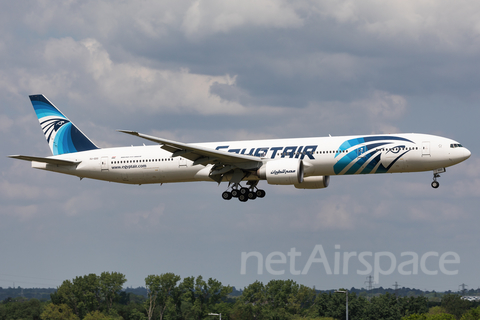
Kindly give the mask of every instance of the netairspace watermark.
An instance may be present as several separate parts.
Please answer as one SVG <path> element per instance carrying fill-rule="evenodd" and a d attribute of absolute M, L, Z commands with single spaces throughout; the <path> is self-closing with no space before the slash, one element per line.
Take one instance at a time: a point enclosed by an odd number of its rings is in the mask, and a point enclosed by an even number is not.
<path fill-rule="evenodd" d="M 458 269 L 451 265 L 460 264 L 460 256 L 456 253 L 451 251 L 442 253 L 434 251 L 429 251 L 421 254 L 411 251 L 402 252 L 399 259 L 392 253 L 387 251 L 375 252 L 370 251 L 356 252 L 340 252 L 340 245 L 335 245 L 335 251 L 333 257 L 328 258 L 322 245 L 319 244 L 314 247 L 307 261 L 303 266 L 299 264 L 297 258 L 303 255 L 293 247 L 286 254 L 279 251 L 271 252 L 265 257 L 259 252 L 254 251 L 241 253 L 241 275 L 247 274 L 247 262 L 254 267 L 256 261 L 256 270 L 258 275 L 262 275 L 264 271 L 272 275 L 284 275 L 287 271 L 292 275 L 307 275 L 312 267 L 317 264 L 322 266 L 326 275 L 349 275 L 349 265 L 354 264 L 358 266 L 361 265 L 361 268 L 356 270 L 356 274 L 361 275 L 369 275 L 373 273 L 374 282 L 378 284 L 381 275 L 390 275 L 397 271 L 401 275 L 417 275 L 420 273 L 427 275 L 437 275 L 440 273 L 444 275 L 458 275 Z M 332 266 L 331 262 L 333 262 L 333 272 Z M 250 271 L 255 268 L 249 268 Z M 450 265 L 448 269 L 446 265 Z"/>

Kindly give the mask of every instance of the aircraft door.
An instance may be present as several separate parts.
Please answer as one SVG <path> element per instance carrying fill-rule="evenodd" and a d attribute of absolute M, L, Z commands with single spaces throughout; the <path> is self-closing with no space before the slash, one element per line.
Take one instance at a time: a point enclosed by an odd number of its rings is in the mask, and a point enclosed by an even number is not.
<path fill-rule="evenodd" d="M 179 162 L 179 167 L 187 167 L 187 160 L 184 158 L 180 157 Z"/>
<path fill-rule="evenodd" d="M 109 160 L 108 156 L 103 156 L 105 157 L 101 157 L 101 171 L 108 171 L 109 169 Z"/>
<path fill-rule="evenodd" d="M 357 156 L 358 158 L 362 158 L 365 157 L 365 154 L 367 150 L 366 146 L 362 146 L 357 149 Z"/>
<path fill-rule="evenodd" d="M 426 141 L 422 142 L 422 156 L 430 156 L 430 143 L 429 141 Z"/>

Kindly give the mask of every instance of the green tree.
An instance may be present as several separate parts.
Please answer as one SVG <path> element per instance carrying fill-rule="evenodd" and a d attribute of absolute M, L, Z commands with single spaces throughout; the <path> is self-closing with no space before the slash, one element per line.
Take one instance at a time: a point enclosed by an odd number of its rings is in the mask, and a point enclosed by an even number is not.
<path fill-rule="evenodd" d="M 442 297 L 441 306 L 445 309 L 447 313 L 454 315 L 456 319 L 460 319 L 463 314 L 469 309 L 472 307 L 472 302 L 465 300 L 462 299 L 460 295 L 456 294 L 447 294 Z"/>
<path fill-rule="evenodd" d="M 100 309 L 101 301 L 101 297 L 99 279 L 96 274 L 89 274 L 81 277 L 77 277 L 73 280 L 73 284 L 72 289 L 77 301 L 77 305 L 76 307 L 78 316 L 83 319 L 87 313 L 98 310 Z"/>
<path fill-rule="evenodd" d="M 120 294 L 120 298 L 114 307 L 117 312 L 121 316 L 126 320 L 146 320 L 147 318 L 145 306 L 144 302 L 146 301 L 146 298 L 140 295 L 135 294 L 131 292 L 122 291 Z"/>
<path fill-rule="evenodd" d="M 428 317 L 424 314 L 410 314 L 410 315 L 403 317 L 402 320 L 426 320 L 427 318 Z"/>
<path fill-rule="evenodd" d="M 265 288 L 262 282 L 256 281 L 245 288 L 242 294 L 235 304 L 234 310 L 232 312 L 232 319 L 247 319 L 258 320 L 263 319 L 262 314 L 264 306 L 266 302 Z"/>
<path fill-rule="evenodd" d="M 86 314 L 86 316 L 81 320 L 109 320 L 113 319 L 97 310 L 96 311 L 90 312 Z"/>
<path fill-rule="evenodd" d="M 479 320 L 480 318 L 480 305 L 479 307 L 473 308 L 469 310 L 465 313 L 462 315 L 461 320 Z"/>
<path fill-rule="evenodd" d="M 428 298 L 420 296 L 418 297 L 409 296 L 407 297 L 403 297 L 397 299 L 398 306 L 401 316 L 407 316 L 411 314 L 423 314 L 428 312 Z"/>
<path fill-rule="evenodd" d="M 79 318 L 72 310 L 69 306 L 65 304 L 61 304 L 57 305 L 52 303 L 49 303 L 45 308 L 40 317 L 43 320 L 79 320 Z"/>
<path fill-rule="evenodd" d="M 78 300 L 74 292 L 73 287 L 73 283 L 69 280 L 64 280 L 62 285 L 57 288 L 57 291 L 51 294 L 51 300 L 53 304 L 58 305 L 64 304 L 68 306 L 74 313 L 78 315 L 78 311 L 77 304 Z"/>
<path fill-rule="evenodd" d="M 432 315 L 437 314 L 441 314 L 446 313 L 446 311 L 443 307 L 437 306 L 429 308 L 428 313 L 428 314 Z"/>
<path fill-rule="evenodd" d="M 299 286 L 292 280 L 271 280 L 265 287 L 266 307 L 265 311 L 266 313 L 266 317 L 272 319 L 288 319 L 291 314 L 295 313 L 295 304 L 291 304 L 298 292 Z"/>
<path fill-rule="evenodd" d="M 339 293 L 322 293 L 317 295 L 314 306 L 312 308 L 316 315 L 322 317 L 331 317 L 337 319 L 346 319 L 346 295 Z M 348 296 L 349 302 L 348 306 L 349 310 L 349 318 L 354 319 L 362 319 L 366 318 L 366 308 L 370 305 L 369 301 L 353 292 L 349 292 Z"/>
<path fill-rule="evenodd" d="M 111 273 L 105 272 L 100 276 L 93 274 L 77 277 L 71 281 L 65 280 L 55 293 L 51 294 L 51 299 L 53 303 L 58 305 L 63 304 L 67 304 L 79 318 L 85 317 L 87 313 L 98 311 L 105 311 L 108 313 L 114 302 L 119 300 L 120 296 L 119 293 L 126 280 L 124 275 L 116 272 Z"/>
<path fill-rule="evenodd" d="M 148 320 L 152 320 L 157 304 L 157 296 L 161 289 L 160 286 L 160 277 L 156 275 L 150 275 L 145 278 L 145 282 L 147 290 L 147 299 L 146 304 L 147 314 Z"/>
<path fill-rule="evenodd" d="M 377 297 L 373 297 L 367 307 L 366 312 L 367 319 L 375 320 L 379 319 L 390 320 L 397 320 L 401 319 L 401 317 L 397 302 L 396 296 L 391 294 L 387 292 L 386 294 Z"/>
<path fill-rule="evenodd" d="M 452 314 L 448 314 L 444 313 L 443 314 L 427 315 L 427 320 L 455 320 L 455 318 Z"/>
<path fill-rule="evenodd" d="M 99 278 L 100 291 L 105 302 L 107 307 L 107 311 L 112 307 L 114 302 L 120 298 L 120 291 L 122 290 L 123 284 L 127 281 L 124 275 L 120 273 L 116 272 L 108 273 L 110 272 L 102 272 Z"/>
<path fill-rule="evenodd" d="M 444 313 L 437 313 L 435 314 L 412 314 L 408 316 L 403 317 L 402 320 L 455 320 L 455 318 L 453 315 Z"/>
<path fill-rule="evenodd" d="M 39 300 L 35 299 L 26 300 L 25 298 L 17 298 L 13 299 L 9 298 L 0 305 L 0 319 L 7 319 L 11 320 L 18 319 L 26 319 L 39 320 L 42 312 L 43 306 Z"/>
<path fill-rule="evenodd" d="M 158 309 L 159 319 L 162 320 L 166 312 L 167 311 L 174 312 L 175 308 L 174 297 L 175 297 L 174 292 L 177 288 L 177 282 L 180 281 L 181 277 L 172 273 L 166 273 L 159 276 L 157 275 L 149 275 L 145 280 L 146 286 L 148 290 L 148 298 L 146 302 L 147 314 L 149 320 L 152 319 L 155 309 Z"/>
<path fill-rule="evenodd" d="M 229 286 L 224 286 L 217 280 L 210 278 L 206 281 L 204 281 L 202 276 L 198 276 L 195 280 L 194 276 L 185 278 L 179 286 L 181 291 L 181 312 L 184 317 L 190 317 L 194 319 L 200 319 L 209 312 L 213 311 L 213 306 L 218 303 L 228 295 L 233 289 Z"/>
<path fill-rule="evenodd" d="M 314 288 L 310 288 L 303 285 L 300 285 L 296 291 L 296 294 L 292 295 L 288 298 L 288 304 L 290 305 L 289 310 L 292 315 L 313 316 L 316 314 L 314 309 L 316 298 L 316 292 Z"/>

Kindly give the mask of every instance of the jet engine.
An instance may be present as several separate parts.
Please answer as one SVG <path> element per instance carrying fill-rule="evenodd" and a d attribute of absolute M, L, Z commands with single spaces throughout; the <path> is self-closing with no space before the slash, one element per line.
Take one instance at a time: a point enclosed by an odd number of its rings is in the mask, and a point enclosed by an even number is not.
<path fill-rule="evenodd" d="M 330 176 L 310 176 L 308 177 L 304 177 L 303 182 L 294 184 L 295 188 L 300 189 L 317 189 L 324 188 L 328 187 L 330 180 Z"/>
<path fill-rule="evenodd" d="M 304 179 L 304 168 L 302 160 L 296 159 L 281 159 L 267 162 L 261 167 L 257 170 L 257 174 L 260 179 L 266 179 L 269 184 L 280 185 L 284 185 L 301 184 Z"/>

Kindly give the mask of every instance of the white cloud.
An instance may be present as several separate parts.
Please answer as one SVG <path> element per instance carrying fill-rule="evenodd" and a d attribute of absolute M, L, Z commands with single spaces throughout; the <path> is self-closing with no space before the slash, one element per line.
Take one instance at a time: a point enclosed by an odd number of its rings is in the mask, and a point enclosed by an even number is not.
<path fill-rule="evenodd" d="M 158 232 L 158 226 L 160 222 L 161 218 L 164 214 L 165 210 L 165 204 L 160 204 L 150 210 L 143 211 L 129 212 L 123 214 L 123 220 L 125 228 L 129 230 L 147 230 L 156 229 Z"/>
<path fill-rule="evenodd" d="M 365 110 L 369 115 L 373 121 L 386 120 L 396 120 L 400 118 L 405 114 L 407 107 L 407 102 L 405 98 L 399 95 L 392 94 L 383 91 L 375 90 L 370 97 L 364 100 L 352 103 L 352 107 L 359 107 Z"/>
<path fill-rule="evenodd" d="M 14 121 L 5 115 L 1 114 L 0 115 L 0 132 L 7 132 L 10 130 L 14 123 Z"/>
<path fill-rule="evenodd" d="M 234 0 L 230 1 L 214 0 L 195 0 L 186 12 L 183 20 L 182 27 L 185 33 L 190 39 L 216 33 L 226 33 L 232 30 L 240 27 L 297 28 L 303 26 L 303 21 L 289 4 L 284 1 L 262 0 Z"/>
<path fill-rule="evenodd" d="M 5 179 L 5 180 L 0 181 L 0 193 L 2 198 L 11 200 L 15 199 L 16 200 L 34 200 L 32 199 L 38 200 L 42 197 L 47 197 L 49 191 L 52 191 L 41 187 L 18 182 L 15 183 Z"/>
<path fill-rule="evenodd" d="M 348 195 L 340 195 L 342 196 L 335 195 L 325 200 L 318 202 L 313 210 L 316 214 L 303 218 L 308 218 L 303 221 L 305 227 L 310 226 L 314 231 L 323 230 L 353 230 L 358 224 L 357 217 L 364 214 L 363 206 Z M 322 190 L 317 190 L 318 192 L 322 192 Z"/>
<path fill-rule="evenodd" d="M 68 198 L 58 204 L 58 208 L 53 214 L 66 214 L 67 216 L 71 216 L 82 215 L 89 216 L 91 212 L 102 211 L 104 201 L 101 196 L 101 192 L 97 192 L 87 189 L 80 193 L 73 195 L 70 194 Z M 60 189 L 55 193 L 60 195 Z M 78 183 L 78 177 L 76 180 Z"/>
<path fill-rule="evenodd" d="M 262 62 L 271 68 L 274 73 L 283 76 L 300 76 L 308 78 L 321 79 L 337 82 L 354 80 L 361 72 L 365 71 L 363 66 L 365 63 L 362 58 L 346 53 L 335 53 L 319 51 L 305 55 L 301 54 L 300 55 L 284 57 L 283 55 L 279 57 L 264 57 Z"/>
<path fill-rule="evenodd" d="M 177 71 L 157 69 L 133 63 L 114 63 L 107 52 L 96 39 L 88 39 L 77 41 L 71 38 L 51 39 L 46 42 L 42 61 L 47 62 L 48 70 L 40 69 L 35 72 L 19 69 L 15 70 L 17 81 L 16 87 L 21 86 L 26 92 L 42 92 L 52 96 L 67 92 L 72 97 L 82 97 L 76 92 L 85 88 L 76 87 L 83 84 L 96 91 L 104 99 L 118 106 L 140 108 L 152 111 L 166 111 L 172 113 L 191 112 L 203 114 L 241 114 L 247 111 L 245 107 L 236 102 L 226 100 L 211 92 L 211 87 L 216 84 L 235 86 L 236 82 L 236 76 L 225 75 L 217 76 L 191 73 L 188 69 L 182 69 Z"/>
<path fill-rule="evenodd" d="M 305 118 L 298 116 L 300 119 L 304 119 L 299 125 L 311 122 L 321 123 L 323 128 L 330 130 L 334 130 L 339 124 L 350 129 L 354 134 L 387 133 L 395 133 L 400 131 L 396 124 L 405 116 L 407 109 L 407 100 L 403 96 L 389 93 L 383 91 L 375 90 L 366 98 L 362 98 L 349 102 L 312 102 L 300 112 L 296 110 L 292 112 L 296 114 L 305 114 Z"/>
<path fill-rule="evenodd" d="M 7 215 L 8 216 L 13 217 L 24 223 L 32 222 L 31 221 L 34 217 L 35 219 L 36 214 L 38 213 L 39 209 L 38 205 L 34 204 L 31 205 L 8 206 L 4 206 L 0 212 L 2 216 L 3 215 L 2 219 L 5 219 Z"/>
<path fill-rule="evenodd" d="M 467 215 L 454 204 L 450 203 L 434 201 L 422 201 L 419 205 L 410 207 L 407 213 L 410 221 L 418 221 L 425 222 L 431 224 L 442 223 L 440 224 L 446 223 L 449 221 L 455 221 L 463 218 Z"/>
<path fill-rule="evenodd" d="M 390 43 L 403 43 L 408 42 L 420 45 L 427 43 L 438 45 L 434 49 L 458 50 L 473 46 L 478 50 L 480 42 L 478 38 L 480 31 L 478 19 L 478 13 L 480 9 L 480 2 L 473 0 L 464 0 L 460 1 L 454 0 L 443 1 L 421 0 L 400 0 L 392 1 L 370 0 L 365 1 L 345 0 L 320 0 L 314 2 L 313 6 L 321 16 L 334 18 L 340 24 L 351 24 L 367 33 L 373 34 Z M 467 39 L 478 39 L 473 43 L 469 43 Z"/>
<path fill-rule="evenodd" d="M 454 191 L 453 192 L 455 196 L 463 199 L 472 197 L 476 198 L 480 197 L 480 172 L 477 171 L 480 165 L 480 158 L 474 155 L 464 163 L 461 164 L 463 170 L 459 172 L 461 175 L 459 180 L 455 182 L 453 187 Z"/>

